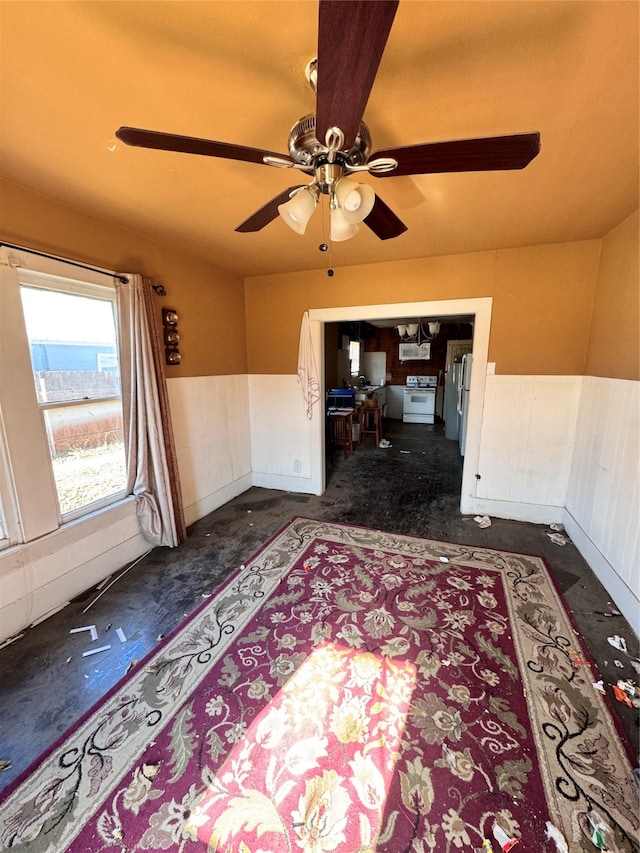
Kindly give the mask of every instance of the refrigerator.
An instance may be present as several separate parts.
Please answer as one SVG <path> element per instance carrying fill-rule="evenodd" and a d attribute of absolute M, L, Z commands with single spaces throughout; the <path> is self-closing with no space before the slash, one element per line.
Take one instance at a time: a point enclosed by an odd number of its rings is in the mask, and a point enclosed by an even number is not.
<path fill-rule="evenodd" d="M 465 456 L 465 448 L 467 433 L 468 413 L 472 363 L 472 354 L 468 353 L 462 356 L 458 390 L 458 404 L 457 408 L 460 419 L 459 434 L 459 444 L 461 456 Z"/>
<path fill-rule="evenodd" d="M 450 363 L 446 368 L 444 380 L 444 393 L 443 416 L 445 424 L 445 438 L 457 441 L 459 440 L 459 434 L 460 416 L 458 412 L 458 400 L 461 368 L 462 366 L 460 359 Z"/>

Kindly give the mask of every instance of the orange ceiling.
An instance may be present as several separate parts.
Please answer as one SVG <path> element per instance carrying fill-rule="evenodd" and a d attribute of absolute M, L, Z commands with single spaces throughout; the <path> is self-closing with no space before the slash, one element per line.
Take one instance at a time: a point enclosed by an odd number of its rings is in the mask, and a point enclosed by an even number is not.
<path fill-rule="evenodd" d="M 233 228 L 285 187 L 299 183 L 300 174 L 249 163 L 131 148 L 115 141 L 115 130 L 123 124 L 286 152 L 288 132 L 296 120 L 314 109 L 314 95 L 303 74 L 306 63 L 316 54 L 317 2 L 172 1 L 165 2 L 0 2 L 0 176 L 157 241 L 167 241 L 245 276 L 326 267 L 328 258 L 317 251 L 326 234 L 327 210 L 316 211 L 304 237 L 294 234 L 279 218 L 255 234 L 238 234 Z M 365 114 L 375 149 L 433 141 L 541 131 L 541 154 L 523 171 L 430 175 L 367 180 L 409 228 L 397 239 L 381 241 L 363 225 L 354 240 L 332 245 L 333 266 L 601 237 L 638 206 L 638 2 L 529 1 L 401 1 Z"/>

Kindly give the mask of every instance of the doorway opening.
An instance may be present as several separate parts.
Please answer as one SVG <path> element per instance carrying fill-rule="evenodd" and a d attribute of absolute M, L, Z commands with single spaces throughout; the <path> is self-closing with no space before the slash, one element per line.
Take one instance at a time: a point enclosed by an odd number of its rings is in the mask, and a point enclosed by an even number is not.
<path fill-rule="evenodd" d="M 325 333 L 327 326 L 333 324 L 367 323 L 377 329 L 376 323 L 384 323 L 383 329 L 400 325 L 409 318 L 438 318 L 440 322 L 455 322 L 461 318 L 473 324 L 473 367 L 469 387 L 467 424 L 460 496 L 460 510 L 465 513 L 473 512 L 476 489 L 475 475 L 478 463 L 492 301 L 489 296 L 471 299 L 450 300 L 320 309 L 310 309 L 309 314 L 313 342 L 318 365 L 323 365 L 323 388 L 327 389 L 327 372 Z M 317 486 L 316 494 L 323 494 L 326 488 L 325 449 L 327 436 L 324 416 L 312 422 L 312 476 Z M 397 404 L 394 400 L 395 392 L 390 391 L 391 412 L 386 401 L 386 414 L 398 414 Z M 387 383 L 387 372 L 385 368 L 385 388 L 389 391 L 394 383 Z M 398 334 L 397 328 L 388 332 Z"/>

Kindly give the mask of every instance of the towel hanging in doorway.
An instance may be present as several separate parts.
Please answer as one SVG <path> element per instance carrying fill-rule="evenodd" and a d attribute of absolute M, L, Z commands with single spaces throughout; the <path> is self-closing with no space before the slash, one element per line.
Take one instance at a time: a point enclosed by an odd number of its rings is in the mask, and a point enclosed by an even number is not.
<path fill-rule="evenodd" d="M 320 384 L 313 350 L 309 317 L 308 312 L 304 311 L 302 318 L 299 347 L 297 379 L 301 386 L 306 409 L 307 418 L 311 420 L 313 412 L 313 405 L 320 400 Z"/>

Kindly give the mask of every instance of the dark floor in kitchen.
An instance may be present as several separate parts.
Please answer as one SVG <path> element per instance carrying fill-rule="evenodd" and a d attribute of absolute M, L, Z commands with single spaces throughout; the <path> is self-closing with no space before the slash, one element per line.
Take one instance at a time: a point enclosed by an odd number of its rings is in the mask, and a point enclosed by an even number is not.
<path fill-rule="evenodd" d="M 114 582 L 96 602 L 97 588 L 91 590 L 42 623 L 27 630 L 22 638 L 0 650 L 0 760 L 11 763 L 0 775 L 2 789 L 118 681 L 133 661 L 141 659 L 218 585 L 228 573 L 246 561 L 266 540 L 294 516 L 331 520 L 456 543 L 470 544 L 544 556 L 566 599 L 604 683 L 611 686 L 621 679 L 639 681 L 630 659 L 639 657 L 638 640 L 623 617 L 601 615 L 617 608 L 571 542 L 560 547 L 548 538 L 548 526 L 495 519 L 485 529 L 459 511 L 462 465 L 456 442 L 444 438 L 442 427 L 384 421 L 383 434 L 393 447 L 381 450 L 370 436 L 345 460 L 340 449 L 333 449 L 327 464 L 327 490 L 321 497 L 253 488 L 190 527 L 187 541 L 176 549 L 154 549 Z M 612 699 L 612 706 L 638 755 L 638 710 Z M 92 641 L 88 633 L 70 634 L 70 629 L 95 624 L 100 640 L 112 648 L 89 658 L 81 657 Z M 612 646 L 606 638 L 617 635 L 626 640 L 628 655 Z M 127 642 L 118 639 L 118 628 Z"/>

